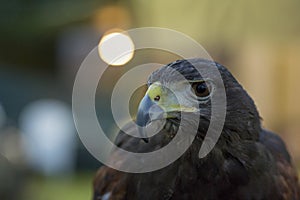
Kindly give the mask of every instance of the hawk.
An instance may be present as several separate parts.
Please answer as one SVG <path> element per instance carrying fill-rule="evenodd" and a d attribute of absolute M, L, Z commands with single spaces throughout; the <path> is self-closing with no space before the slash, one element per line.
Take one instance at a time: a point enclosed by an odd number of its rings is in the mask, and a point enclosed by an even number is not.
<path fill-rule="evenodd" d="M 133 128 L 129 126 L 118 133 L 115 143 L 118 147 L 131 152 L 142 153 L 155 151 L 169 144 L 176 135 L 180 129 L 183 134 L 183 139 L 192 140 L 189 147 L 176 161 L 161 169 L 144 173 L 126 173 L 104 166 L 99 169 L 93 182 L 93 200 L 207 200 L 264 200 L 268 199 L 277 200 L 295 200 L 300 199 L 297 172 L 293 166 L 291 158 L 283 141 L 278 135 L 262 128 L 260 117 L 254 102 L 244 89 L 227 69 L 219 63 L 199 58 L 179 60 L 164 66 L 151 74 L 148 80 L 148 89 L 139 106 L 136 121 L 140 127 L 139 132 L 143 139 L 126 134 Z M 199 158 L 199 150 L 206 136 L 208 128 L 212 118 L 212 98 L 218 95 L 218 87 L 223 87 L 226 95 L 226 114 L 224 124 L 220 135 L 215 145 L 209 153 L 203 158 Z M 148 126 L 164 120 L 164 126 L 157 134 L 149 136 Z M 126 156 L 112 151 L 111 159 L 116 160 L 122 165 L 130 165 Z M 215 82 L 216 74 L 212 73 L 212 68 L 217 69 L 223 82 L 222 86 Z M 185 81 L 181 80 L 182 76 Z"/>

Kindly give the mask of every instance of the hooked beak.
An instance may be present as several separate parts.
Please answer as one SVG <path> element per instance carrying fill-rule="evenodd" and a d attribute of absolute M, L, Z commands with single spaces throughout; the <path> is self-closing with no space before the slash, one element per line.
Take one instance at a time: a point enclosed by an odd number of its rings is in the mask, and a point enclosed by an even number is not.
<path fill-rule="evenodd" d="M 149 142 L 146 131 L 146 126 L 150 123 L 156 120 L 160 120 L 170 118 L 178 118 L 178 112 L 195 112 L 198 108 L 190 105 L 186 106 L 180 104 L 176 96 L 173 92 L 162 86 L 160 82 L 155 82 L 149 87 L 145 95 L 141 101 L 139 105 L 136 119 L 136 123 L 138 126 L 138 130 L 140 135 L 143 140 L 147 143 Z"/>
<path fill-rule="evenodd" d="M 149 123 L 153 121 L 158 120 L 165 118 L 165 111 L 161 107 L 151 100 L 148 94 L 146 94 L 141 101 L 138 108 L 138 111 L 136 121 L 137 126 L 138 124 L 138 129 L 139 133 L 143 140 L 147 143 L 149 142 L 146 131 L 146 127 Z"/>

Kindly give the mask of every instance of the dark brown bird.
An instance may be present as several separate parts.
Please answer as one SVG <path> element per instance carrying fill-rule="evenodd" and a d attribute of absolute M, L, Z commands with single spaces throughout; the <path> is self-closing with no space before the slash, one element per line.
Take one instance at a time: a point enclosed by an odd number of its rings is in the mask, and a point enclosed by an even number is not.
<path fill-rule="evenodd" d="M 202 59 L 192 59 L 188 60 L 180 60 L 167 65 L 154 72 L 148 79 L 148 90 L 140 104 L 136 121 L 138 125 L 144 126 L 155 121 L 166 120 L 164 127 L 158 134 L 148 138 L 143 129 L 141 133 L 144 139 L 133 137 L 121 131 L 116 138 L 115 144 L 119 147 L 128 151 L 142 153 L 154 151 L 163 147 L 169 143 L 177 133 L 179 129 L 183 131 L 185 138 L 192 139 L 192 143 L 182 156 L 174 162 L 163 168 L 155 171 L 144 173 L 127 173 L 118 171 L 105 166 L 100 168 L 94 180 L 93 200 L 207 200 L 292 200 L 300 199 L 297 173 L 292 164 L 291 158 L 284 143 L 279 136 L 269 131 L 262 129 L 258 112 L 253 101 L 239 83 L 225 67 L 215 62 Z M 219 71 L 224 84 L 226 95 L 226 117 L 221 134 L 212 150 L 203 158 L 199 158 L 199 151 L 205 137 L 212 118 L 212 98 L 217 95 L 221 85 L 215 81 L 217 76 L 209 70 L 214 67 Z M 121 165 L 130 166 L 127 157 L 113 151 L 111 155 L 111 160 L 117 160 Z M 161 111 L 161 115 L 151 116 L 150 106 L 155 106 Z M 177 73 L 181 74 L 187 81 L 182 83 Z M 130 132 L 130 126 L 125 128 Z M 177 93 L 175 98 L 173 92 Z M 194 136 L 192 132 L 196 132 Z"/>

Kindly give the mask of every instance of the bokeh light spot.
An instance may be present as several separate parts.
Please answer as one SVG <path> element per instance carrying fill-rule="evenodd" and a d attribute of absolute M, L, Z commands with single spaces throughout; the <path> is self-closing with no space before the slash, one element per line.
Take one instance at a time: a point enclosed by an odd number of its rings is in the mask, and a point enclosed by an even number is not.
<path fill-rule="evenodd" d="M 119 32 L 114 32 L 103 36 L 98 46 L 98 51 L 101 58 L 104 61 L 110 65 L 118 66 L 123 65 L 130 61 L 132 58 L 134 54 L 134 45 L 131 38 L 127 35 Z"/>

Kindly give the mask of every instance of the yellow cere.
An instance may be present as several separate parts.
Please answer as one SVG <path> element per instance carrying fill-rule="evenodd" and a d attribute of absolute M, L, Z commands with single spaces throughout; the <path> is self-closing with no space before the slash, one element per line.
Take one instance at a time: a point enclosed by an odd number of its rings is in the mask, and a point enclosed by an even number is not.
<path fill-rule="evenodd" d="M 196 112 L 198 109 L 194 107 L 184 106 L 186 105 L 180 105 L 177 100 L 174 94 L 173 96 L 172 93 L 165 93 L 160 82 L 155 82 L 149 87 L 146 93 L 152 101 L 155 101 L 155 99 L 158 95 L 160 98 L 160 100 L 156 102 L 161 108 L 167 112 L 177 111 L 192 112 Z"/>
<path fill-rule="evenodd" d="M 162 97 L 162 88 L 160 83 L 158 82 L 154 83 L 148 88 L 146 95 L 147 94 L 149 96 L 152 101 L 153 101 L 156 96 L 158 96 Z"/>

